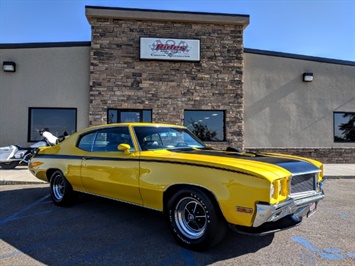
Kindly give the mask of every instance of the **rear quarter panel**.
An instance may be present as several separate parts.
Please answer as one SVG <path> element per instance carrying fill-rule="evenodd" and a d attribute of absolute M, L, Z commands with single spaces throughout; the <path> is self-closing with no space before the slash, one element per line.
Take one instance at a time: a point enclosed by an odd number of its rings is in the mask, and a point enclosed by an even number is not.
<path fill-rule="evenodd" d="M 82 158 L 86 152 L 75 147 L 75 138 L 70 138 L 56 146 L 50 147 L 46 147 L 40 150 L 31 160 L 31 165 L 39 165 L 32 168 L 30 165 L 30 169 L 36 177 L 40 179 L 45 181 L 50 182 L 50 178 L 52 173 L 57 170 L 60 170 L 71 184 L 74 190 L 83 190 L 83 187 L 80 174 L 81 168 Z"/>

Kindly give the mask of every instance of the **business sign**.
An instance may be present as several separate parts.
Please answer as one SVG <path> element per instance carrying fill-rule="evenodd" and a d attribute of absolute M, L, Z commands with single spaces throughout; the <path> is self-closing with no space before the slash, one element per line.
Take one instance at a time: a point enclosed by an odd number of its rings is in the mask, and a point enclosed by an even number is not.
<path fill-rule="evenodd" d="M 151 38 L 145 38 L 141 37 L 140 40 L 140 59 L 145 60 L 157 60 L 180 61 L 200 61 L 200 40 L 192 39 L 173 39 Z"/>

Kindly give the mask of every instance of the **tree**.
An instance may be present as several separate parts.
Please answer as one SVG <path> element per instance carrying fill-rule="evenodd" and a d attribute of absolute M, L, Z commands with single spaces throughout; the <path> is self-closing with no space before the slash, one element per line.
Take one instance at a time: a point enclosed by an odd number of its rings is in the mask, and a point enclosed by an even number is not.
<path fill-rule="evenodd" d="M 208 126 L 202 123 L 194 121 L 191 118 L 190 122 L 193 127 L 192 132 L 200 139 L 203 141 L 210 141 L 215 140 L 217 133 L 216 131 L 208 129 Z"/>
<path fill-rule="evenodd" d="M 346 114 L 343 114 L 343 118 L 345 118 L 349 117 L 349 118 L 348 122 L 340 124 L 338 127 L 342 132 L 341 134 L 343 135 L 343 141 L 351 142 L 355 141 L 355 114 L 348 113 L 344 113 Z"/>

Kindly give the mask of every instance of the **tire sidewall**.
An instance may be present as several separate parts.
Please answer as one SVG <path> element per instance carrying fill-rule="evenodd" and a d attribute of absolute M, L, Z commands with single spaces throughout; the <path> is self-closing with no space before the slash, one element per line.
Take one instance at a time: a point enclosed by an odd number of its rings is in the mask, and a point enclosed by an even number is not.
<path fill-rule="evenodd" d="M 65 206 L 69 204 L 72 193 L 72 188 L 70 184 L 66 179 L 62 173 L 62 172 L 58 170 L 53 173 L 50 180 L 50 192 L 51 198 L 54 203 L 59 206 Z M 57 198 L 54 192 L 54 186 L 56 182 L 59 178 L 62 179 L 63 179 L 64 187 L 64 191 L 63 196 L 61 199 Z"/>
<path fill-rule="evenodd" d="M 184 246 L 191 249 L 198 250 L 203 250 L 209 247 L 211 243 L 211 239 L 213 238 L 214 228 L 218 225 L 218 221 L 216 212 L 212 203 L 208 197 L 202 192 L 197 189 L 190 188 L 192 189 L 186 189 L 182 191 L 177 193 L 169 200 L 168 205 L 167 217 L 170 228 L 174 236 L 179 243 Z M 194 239 L 189 238 L 182 233 L 180 231 L 176 223 L 175 212 L 176 205 L 183 197 L 190 197 L 198 201 L 205 210 L 207 218 L 207 227 L 204 233 L 200 238 Z"/>

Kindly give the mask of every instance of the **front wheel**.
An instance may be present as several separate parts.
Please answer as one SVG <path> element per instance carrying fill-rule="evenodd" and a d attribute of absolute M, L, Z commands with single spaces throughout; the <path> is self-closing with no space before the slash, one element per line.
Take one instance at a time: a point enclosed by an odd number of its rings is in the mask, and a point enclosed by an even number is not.
<path fill-rule="evenodd" d="M 213 204 L 212 200 L 201 190 L 194 188 L 188 188 L 174 194 L 167 204 L 167 210 L 169 226 L 175 238 L 179 244 L 193 250 L 204 250 L 218 243 L 225 235 L 227 231 L 227 224 L 217 205 Z"/>
<path fill-rule="evenodd" d="M 68 182 L 64 176 L 61 171 L 55 171 L 52 175 L 50 181 L 50 192 L 52 200 L 56 205 L 61 206 L 65 206 L 69 205 L 72 201 L 73 197 L 73 191 L 72 187 L 69 182 Z"/>

